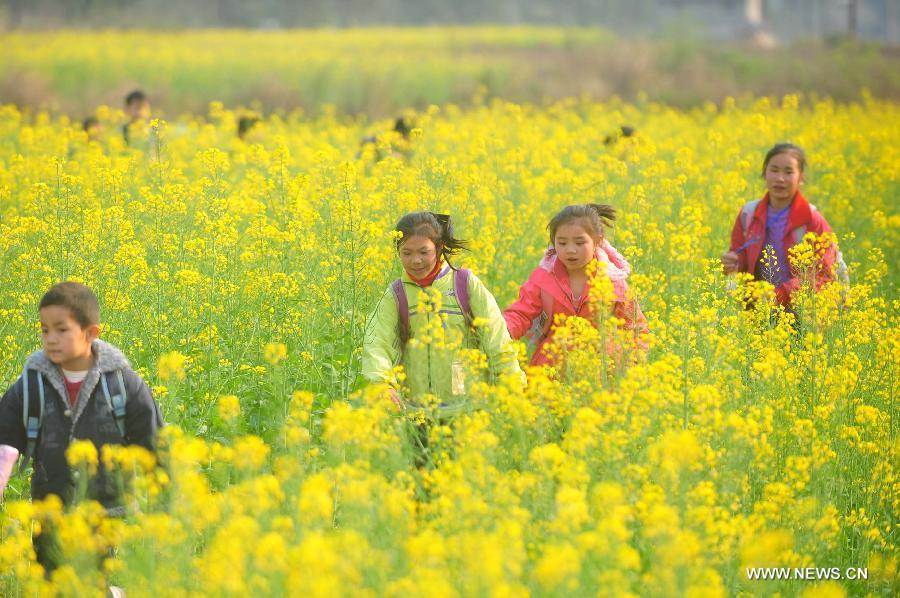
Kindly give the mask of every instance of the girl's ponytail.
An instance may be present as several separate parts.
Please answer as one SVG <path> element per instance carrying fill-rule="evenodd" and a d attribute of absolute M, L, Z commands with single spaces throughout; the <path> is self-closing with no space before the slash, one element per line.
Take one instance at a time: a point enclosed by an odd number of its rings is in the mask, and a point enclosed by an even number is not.
<path fill-rule="evenodd" d="M 604 228 L 611 228 L 616 218 L 616 210 L 612 205 L 604 204 L 588 204 L 589 207 L 595 212 Z"/>
<path fill-rule="evenodd" d="M 467 241 L 462 240 L 454 237 L 453 225 L 450 215 L 444 214 L 431 213 L 437 222 L 440 228 L 440 244 L 442 245 L 441 254 L 450 266 L 455 269 L 450 262 L 449 258 L 458 254 L 463 250 L 468 250 Z"/>

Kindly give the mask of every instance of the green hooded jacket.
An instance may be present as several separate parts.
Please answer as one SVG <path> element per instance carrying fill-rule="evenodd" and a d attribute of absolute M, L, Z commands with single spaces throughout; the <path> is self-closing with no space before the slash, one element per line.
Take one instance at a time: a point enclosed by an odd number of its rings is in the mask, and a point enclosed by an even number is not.
<path fill-rule="evenodd" d="M 404 271 L 402 280 L 409 307 L 409 341 L 401 357 L 398 302 L 391 287 L 387 288 L 367 323 L 362 355 L 362 375 L 371 382 L 385 382 L 401 390 L 414 406 L 423 394 L 433 394 L 441 400 L 442 412 L 451 414 L 460 410 L 466 402 L 466 390 L 471 386 L 458 361 L 460 349 L 479 348 L 487 358 L 489 381 L 493 383 L 504 373 L 513 374 L 524 382 L 525 378 L 517 360 L 517 353 L 510 338 L 504 319 L 495 299 L 474 274 L 469 275 L 469 293 L 471 312 L 476 325 L 474 331 L 468 326 L 454 292 L 453 271 L 446 265 L 430 287 L 420 288 Z M 429 307 L 428 293 L 440 292 L 442 306 L 437 313 Z M 397 382 L 392 371 L 394 367 L 403 364 L 406 378 L 402 384 Z M 442 335 L 447 342 L 439 342 Z M 442 316 L 447 319 L 441 324 Z"/>

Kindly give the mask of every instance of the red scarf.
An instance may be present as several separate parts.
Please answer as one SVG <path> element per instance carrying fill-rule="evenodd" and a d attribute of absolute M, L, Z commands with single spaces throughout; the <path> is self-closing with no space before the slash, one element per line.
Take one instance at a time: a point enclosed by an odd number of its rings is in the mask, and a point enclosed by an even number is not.
<path fill-rule="evenodd" d="M 64 378 L 66 388 L 68 395 L 68 401 L 70 408 L 74 407 L 80 389 L 83 384 L 83 380 L 75 382 L 71 382 L 66 378 Z"/>
<path fill-rule="evenodd" d="M 441 259 L 438 259 L 434 268 L 427 276 L 421 279 L 417 279 L 407 273 L 414 282 L 421 287 L 426 287 L 430 286 L 437 277 L 441 270 L 443 264 Z"/>

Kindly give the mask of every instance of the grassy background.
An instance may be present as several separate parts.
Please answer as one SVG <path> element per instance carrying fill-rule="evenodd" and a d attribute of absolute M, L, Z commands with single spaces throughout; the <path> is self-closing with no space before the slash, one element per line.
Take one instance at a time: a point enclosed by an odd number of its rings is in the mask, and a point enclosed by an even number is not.
<path fill-rule="evenodd" d="M 203 111 L 210 101 L 219 100 L 230 106 L 250 106 L 263 111 L 303 109 L 309 113 L 328 103 L 344 113 L 386 116 L 404 108 L 451 103 L 468 104 L 488 96 L 529 103 L 582 95 L 601 100 L 616 95 L 630 101 L 644 96 L 680 107 L 721 101 L 727 96 L 811 93 L 846 101 L 859 97 L 860 88 L 868 88 L 877 98 L 900 98 L 900 73 L 897 48 L 850 42 L 801 42 L 767 51 L 746 45 L 702 41 L 685 28 L 672 27 L 656 41 L 621 39 L 608 30 L 595 28 L 493 27 L 467 28 L 442 27 L 427 29 L 302 30 L 270 32 L 229 30 L 173 32 L 77 32 L 15 33 L 0 35 L 5 58 L 0 66 L 0 103 L 61 111 L 76 117 L 92 113 L 98 104 L 119 107 L 125 94 L 136 86 L 147 90 L 156 108 L 170 118 L 182 113 Z"/>

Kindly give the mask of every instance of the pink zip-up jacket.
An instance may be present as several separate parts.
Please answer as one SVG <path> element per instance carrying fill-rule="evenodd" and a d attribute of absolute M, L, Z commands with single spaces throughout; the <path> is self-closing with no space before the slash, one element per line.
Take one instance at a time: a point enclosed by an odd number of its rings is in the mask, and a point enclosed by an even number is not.
<path fill-rule="evenodd" d="M 579 299 L 575 301 L 565 265 L 558 260 L 554 249 L 550 248 L 525 284 L 521 287 L 518 300 L 506 309 L 503 314 L 511 337 L 515 339 L 523 338 L 531 329 L 534 320 L 544 313 L 547 317 L 531 361 L 532 366 L 547 364 L 552 362 L 544 349 L 553 336 L 552 324 L 556 315 L 579 316 L 594 322 L 589 303 L 589 280 Z M 628 297 L 627 277 L 631 267 L 622 255 L 604 239 L 597 249 L 596 258 L 606 263 L 606 271 L 614 287 L 615 297 L 612 310 L 614 316 L 624 321 L 623 329 L 633 331 L 633 340 L 637 348 L 647 351 L 646 335 L 649 331 L 646 319 L 636 300 Z M 617 352 L 612 341 L 606 345 L 609 352 Z"/>

